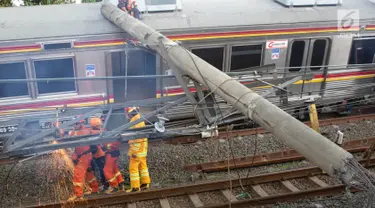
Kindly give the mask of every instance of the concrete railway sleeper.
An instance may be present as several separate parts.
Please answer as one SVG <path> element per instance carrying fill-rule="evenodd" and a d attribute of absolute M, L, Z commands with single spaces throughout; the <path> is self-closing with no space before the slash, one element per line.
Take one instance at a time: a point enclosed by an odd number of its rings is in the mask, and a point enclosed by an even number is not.
<path fill-rule="evenodd" d="M 103 205 L 107 206 L 111 205 L 126 204 L 130 207 L 137 207 L 135 202 L 147 200 L 159 200 L 160 207 L 164 208 L 171 207 L 168 201 L 169 197 L 183 196 L 188 198 L 194 207 L 228 207 L 230 202 L 231 207 L 242 207 L 245 205 L 260 205 L 271 204 L 279 202 L 295 201 L 299 199 L 316 196 L 330 196 L 344 192 L 346 186 L 340 183 L 329 184 L 318 177 L 329 177 L 318 167 L 309 167 L 275 173 L 257 175 L 240 180 L 236 179 L 202 183 L 170 188 L 153 189 L 146 191 L 127 194 L 125 193 L 119 193 L 109 196 L 104 196 L 90 197 L 85 201 L 75 202 L 74 207 L 89 207 L 95 205 Z M 207 204 L 198 196 L 205 192 L 217 191 L 221 192 L 223 199 L 227 199 L 225 203 L 213 204 Z M 244 184 L 245 192 L 251 192 L 255 194 L 248 194 L 249 199 L 239 199 L 230 190 L 241 186 L 241 183 Z M 29 208 L 44 208 L 69 207 L 69 204 L 62 202 L 56 203 L 48 203 L 26 206 Z M 303 190 L 298 188 L 297 182 L 291 182 L 295 179 L 305 179 L 307 183 L 315 184 L 315 188 Z M 281 194 L 279 189 L 271 192 L 264 188 L 264 186 L 271 183 L 279 183 L 283 188 Z M 369 161 L 368 167 L 375 167 L 375 157 Z M 354 192 L 359 190 L 352 188 L 351 191 Z M 358 161 L 363 164 L 365 160 Z"/>

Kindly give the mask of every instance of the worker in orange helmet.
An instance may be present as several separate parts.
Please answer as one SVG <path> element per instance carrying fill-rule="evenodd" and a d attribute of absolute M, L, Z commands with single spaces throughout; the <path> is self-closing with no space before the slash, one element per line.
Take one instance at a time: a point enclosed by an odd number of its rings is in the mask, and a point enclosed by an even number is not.
<path fill-rule="evenodd" d="M 105 152 L 103 149 L 103 145 L 91 145 L 91 151 L 93 155 L 92 167 L 95 169 L 97 167 L 100 174 L 100 181 L 102 186 L 98 189 L 101 191 L 105 191 L 107 190 L 109 186 L 104 174 L 105 156 Z M 90 119 L 90 125 L 91 127 L 90 132 L 92 135 L 96 135 L 101 133 L 102 131 L 102 126 L 101 128 L 102 123 L 101 119 L 97 117 L 94 117 Z"/>
<path fill-rule="evenodd" d="M 116 192 L 125 190 L 125 183 L 122 175 L 119 169 L 118 164 L 118 159 L 120 155 L 120 153 L 119 148 L 121 143 L 119 142 L 112 142 L 110 143 L 106 143 L 104 144 L 104 148 L 106 152 L 104 170 L 104 174 L 106 179 L 109 184 L 109 188 L 104 192 L 107 194 L 111 194 Z"/>
<path fill-rule="evenodd" d="M 91 169 L 92 155 L 90 146 L 83 146 L 79 147 L 76 147 L 72 158 L 75 165 L 73 178 L 74 192 L 75 195 L 69 199 L 69 201 L 79 199 L 83 199 L 83 191 L 85 182 L 87 182 L 91 190 L 89 193 L 98 193 L 98 183 L 94 174 Z M 74 124 L 74 130 L 69 133 L 69 137 L 79 136 L 90 135 L 90 130 L 84 127 L 85 120 L 82 120 Z"/>
<path fill-rule="evenodd" d="M 62 136 L 63 138 L 65 134 L 65 130 L 63 129 L 58 129 L 56 132 L 56 137 L 62 138 Z M 60 127 L 62 124 L 62 122 L 55 121 L 54 120 L 53 125 L 55 128 L 60 128 Z"/>
<path fill-rule="evenodd" d="M 146 158 L 148 149 L 148 138 L 139 138 L 141 139 L 130 140 L 128 141 L 129 147 L 128 155 L 129 157 L 129 165 L 130 179 L 131 189 L 125 191 L 127 192 L 137 192 L 141 190 L 148 189 L 150 186 L 151 181 L 148 170 Z M 130 122 L 132 122 L 141 118 L 139 111 L 139 108 L 135 107 L 130 107 L 125 109 L 127 117 L 129 118 Z M 145 126 L 145 122 L 140 122 L 131 128 L 140 128 Z"/>

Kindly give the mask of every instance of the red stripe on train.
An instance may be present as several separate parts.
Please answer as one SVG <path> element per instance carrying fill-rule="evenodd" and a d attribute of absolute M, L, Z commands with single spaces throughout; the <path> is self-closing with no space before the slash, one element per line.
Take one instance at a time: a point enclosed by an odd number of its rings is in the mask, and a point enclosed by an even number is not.
<path fill-rule="evenodd" d="M 34 45 L 18 46 L 2 47 L 0 47 L 0 51 L 9 51 L 20 50 L 35 49 L 41 49 L 41 45 L 39 43 L 38 45 Z"/>
<path fill-rule="evenodd" d="M 169 38 L 175 38 L 173 39 L 184 38 L 202 37 L 209 36 L 216 36 L 235 35 L 242 35 L 253 34 L 272 33 L 292 32 L 306 32 L 320 30 L 337 30 L 337 27 L 324 27 L 320 28 L 302 28 L 284 29 L 280 30 L 280 29 L 260 30 L 252 30 L 233 32 L 227 32 L 207 33 L 196 34 L 178 35 L 173 35 L 167 37 Z"/>
<path fill-rule="evenodd" d="M 108 44 L 115 43 L 119 43 L 127 41 L 124 39 L 115 39 L 113 40 L 100 40 L 90 41 L 74 42 L 74 44 L 75 46 L 90 45 Z"/>
<path fill-rule="evenodd" d="M 375 74 L 375 71 L 361 71 L 357 72 L 347 72 L 334 74 L 330 74 L 326 77 L 329 78 L 333 78 L 350 76 L 367 75 L 371 74 Z M 167 92 L 171 94 L 184 93 L 184 90 L 181 88 L 176 88 L 178 89 L 164 90 L 164 94 L 167 94 Z M 322 74 L 317 74 L 319 75 L 315 75 L 314 78 L 324 78 L 324 75 Z M 253 83 L 256 81 L 251 81 L 253 82 L 239 82 L 244 85 Z M 192 92 L 196 92 L 195 88 L 190 88 L 189 90 Z M 157 90 L 157 94 L 160 94 L 160 90 Z"/>
<path fill-rule="evenodd" d="M 375 71 L 360 71 L 358 72 L 346 72 L 342 73 L 328 74 L 327 78 L 335 78 L 340 77 L 353 76 L 364 75 L 375 74 Z M 324 78 L 324 74 L 317 74 L 319 75 L 315 75 L 314 78 Z"/>

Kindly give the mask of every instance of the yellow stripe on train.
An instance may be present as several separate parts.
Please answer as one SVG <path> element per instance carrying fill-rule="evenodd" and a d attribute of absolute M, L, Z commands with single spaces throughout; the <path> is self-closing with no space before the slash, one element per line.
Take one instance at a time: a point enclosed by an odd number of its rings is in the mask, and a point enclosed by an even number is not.
<path fill-rule="evenodd" d="M 63 107 L 63 105 L 55 105 L 57 106 L 52 106 L 40 108 L 35 108 L 21 109 L 5 111 L 0 111 L 0 115 L 4 116 L 6 115 L 10 115 L 20 113 L 25 113 L 33 111 L 48 111 Z M 358 79 L 362 79 L 371 78 L 375 77 L 375 74 L 371 74 L 369 75 L 360 75 L 354 76 L 340 77 L 328 78 L 327 77 L 326 82 L 340 81 L 345 81 Z M 67 107 L 72 107 L 70 108 L 79 107 L 85 107 L 96 106 L 104 104 L 108 104 L 107 100 L 103 100 L 105 101 L 100 101 L 84 103 L 68 104 Z M 317 78 L 309 81 L 305 81 L 304 83 L 306 84 L 311 83 L 318 83 L 323 82 L 324 78 Z M 259 89 L 263 89 L 270 88 L 273 86 L 266 85 L 262 85 L 264 86 L 260 86 L 251 88 L 249 88 L 254 90 Z M 182 92 L 178 93 L 170 93 L 163 95 L 166 96 L 174 96 L 184 94 L 183 90 Z M 292 84 L 297 85 L 304 84 L 302 80 L 301 80 L 294 83 Z M 161 94 L 157 92 L 156 97 L 157 98 L 161 98 Z M 110 99 L 110 103 L 114 102 L 114 98 Z"/>

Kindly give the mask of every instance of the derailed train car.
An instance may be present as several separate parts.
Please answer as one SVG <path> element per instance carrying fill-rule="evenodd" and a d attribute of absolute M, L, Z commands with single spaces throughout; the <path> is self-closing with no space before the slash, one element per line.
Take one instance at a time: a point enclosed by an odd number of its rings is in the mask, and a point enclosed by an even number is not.
<path fill-rule="evenodd" d="M 144 14 L 142 21 L 183 45 L 189 50 L 224 72 L 250 71 L 248 75 L 236 77 L 239 81 L 255 91 L 262 93 L 297 76 L 302 78 L 267 96 L 270 101 L 286 109 L 298 109 L 305 106 L 311 101 L 326 105 L 349 100 L 371 98 L 374 90 L 375 34 L 375 4 L 365 0 L 347 0 L 340 5 L 295 7 L 286 7 L 274 1 L 256 1 L 239 0 L 229 6 L 227 1 L 205 1 L 191 0 L 185 2 L 181 11 L 152 13 Z M 145 48 L 132 46 L 129 42 L 133 39 L 108 21 L 100 14 L 100 3 L 90 4 L 42 6 L 0 9 L 0 79 L 23 79 L 155 75 L 169 74 L 170 70 L 166 63 L 160 56 Z M 183 90 L 174 78 L 166 78 L 160 79 L 150 78 L 129 80 L 103 80 L 0 83 L 0 115 L 2 121 L 26 115 L 38 115 L 44 111 L 50 111 L 58 107 L 85 107 L 111 103 L 116 94 L 124 95 L 122 101 L 143 99 L 184 94 Z M 192 115 L 192 107 L 187 105 L 169 110 L 170 117 L 184 117 Z M 257 67 L 275 63 L 276 69 L 268 69 L 252 71 Z M 0 125 L 3 134 L 15 128 Z M 217 98 L 221 107 L 228 109 L 228 105 Z M 354 23 L 348 26 L 346 21 L 351 19 Z M 195 91 L 192 84 L 190 91 Z"/>

